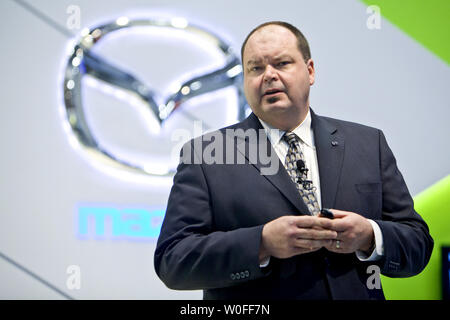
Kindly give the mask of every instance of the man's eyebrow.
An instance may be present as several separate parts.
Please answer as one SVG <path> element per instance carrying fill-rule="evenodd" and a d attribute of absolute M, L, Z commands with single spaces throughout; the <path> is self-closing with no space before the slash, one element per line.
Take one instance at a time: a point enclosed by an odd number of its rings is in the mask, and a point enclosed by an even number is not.
<path fill-rule="evenodd" d="M 284 53 L 272 58 L 272 61 L 279 61 L 285 59 L 292 59 L 291 55 Z M 263 61 L 260 59 L 252 59 L 247 61 L 246 66 L 255 65 L 260 63 Z"/>
<path fill-rule="evenodd" d="M 260 63 L 261 60 L 251 60 L 247 61 L 246 65 L 252 65 Z"/>
<path fill-rule="evenodd" d="M 274 59 L 272 60 L 278 61 L 284 59 L 291 59 L 291 56 L 288 54 L 281 54 L 281 55 L 274 57 Z"/>

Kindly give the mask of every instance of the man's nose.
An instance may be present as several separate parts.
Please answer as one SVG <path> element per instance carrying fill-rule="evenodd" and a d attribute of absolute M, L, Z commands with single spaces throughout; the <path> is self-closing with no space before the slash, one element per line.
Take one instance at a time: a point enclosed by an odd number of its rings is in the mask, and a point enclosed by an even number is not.
<path fill-rule="evenodd" d="M 269 81 L 274 81 L 278 80 L 278 75 L 277 70 L 270 65 L 267 65 L 267 66 L 264 73 L 264 81 L 271 82 Z"/>

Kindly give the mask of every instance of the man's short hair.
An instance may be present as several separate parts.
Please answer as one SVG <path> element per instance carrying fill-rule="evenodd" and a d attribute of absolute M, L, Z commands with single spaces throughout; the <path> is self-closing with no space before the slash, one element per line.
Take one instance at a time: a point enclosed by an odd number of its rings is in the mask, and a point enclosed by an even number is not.
<path fill-rule="evenodd" d="M 281 21 L 271 21 L 261 24 L 252 30 L 247 36 L 242 45 L 241 50 L 241 58 L 242 64 L 244 63 L 243 58 L 244 54 L 244 50 L 250 36 L 258 30 L 266 26 L 271 25 L 278 25 L 284 27 L 292 32 L 296 36 L 297 40 L 298 48 L 301 53 L 306 63 L 311 57 L 309 45 L 307 40 L 300 30 L 294 26 L 289 23 Z"/>

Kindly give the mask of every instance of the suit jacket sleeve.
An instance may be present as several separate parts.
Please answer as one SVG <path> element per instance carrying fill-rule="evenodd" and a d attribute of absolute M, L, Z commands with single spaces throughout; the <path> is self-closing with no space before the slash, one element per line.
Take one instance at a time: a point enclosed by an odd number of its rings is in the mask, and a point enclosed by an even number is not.
<path fill-rule="evenodd" d="M 433 240 L 430 235 L 427 225 L 414 209 L 414 204 L 403 178 L 397 167 L 395 158 L 385 139 L 383 134 L 380 130 L 380 160 L 382 179 L 382 219 L 376 221 L 380 227 L 383 235 L 384 249 L 384 256 L 381 262 L 381 272 L 385 275 L 392 277 L 406 277 L 416 275 L 424 269 L 430 258 L 433 247 Z"/>
<path fill-rule="evenodd" d="M 168 205 L 154 257 L 155 270 L 160 278 L 169 288 L 183 290 L 205 289 L 232 286 L 246 281 L 265 276 L 264 270 L 259 267 L 258 255 L 263 225 L 226 231 L 217 231 L 214 227 L 214 219 L 208 189 L 208 183 L 202 167 L 205 164 L 188 164 L 181 162 L 178 167 L 168 201 Z M 188 148 L 195 154 L 192 141 L 183 147 L 182 152 Z"/>

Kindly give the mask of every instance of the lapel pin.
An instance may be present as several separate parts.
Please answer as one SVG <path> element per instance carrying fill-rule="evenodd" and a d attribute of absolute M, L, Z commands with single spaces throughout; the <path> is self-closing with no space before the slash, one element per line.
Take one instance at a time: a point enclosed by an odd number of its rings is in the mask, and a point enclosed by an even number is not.
<path fill-rule="evenodd" d="M 332 146 L 338 146 L 339 145 L 338 141 L 333 141 L 331 142 Z"/>

